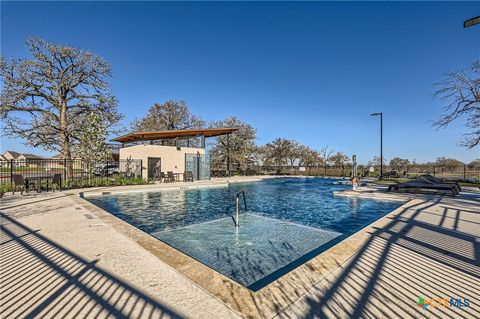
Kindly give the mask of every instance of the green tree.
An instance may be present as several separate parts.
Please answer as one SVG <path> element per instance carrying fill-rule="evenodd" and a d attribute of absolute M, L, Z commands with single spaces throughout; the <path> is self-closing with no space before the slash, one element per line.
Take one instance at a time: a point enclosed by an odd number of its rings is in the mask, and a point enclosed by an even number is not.
<path fill-rule="evenodd" d="M 471 131 L 466 133 L 459 144 L 470 149 L 480 145 L 480 60 L 476 60 L 472 65 L 471 69 L 452 72 L 447 73 L 446 78 L 438 84 L 442 87 L 436 92 L 435 96 L 445 103 L 444 110 L 444 114 L 435 122 L 436 128 L 446 128 L 452 122 L 457 119 L 462 117 L 466 119 L 466 127 Z"/>
<path fill-rule="evenodd" d="M 208 126 L 216 128 L 238 128 L 240 129 L 228 135 L 224 135 L 216 137 L 211 145 L 210 155 L 211 157 L 211 161 L 214 165 L 223 164 L 227 164 L 229 158 L 231 163 L 243 166 L 248 162 L 252 160 L 252 156 L 255 150 L 256 129 L 255 129 L 249 124 L 248 124 L 233 116 L 220 121 L 213 122 Z"/>
<path fill-rule="evenodd" d="M 440 169 L 445 170 L 452 172 L 457 168 L 463 168 L 464 163 L 456 159 L 445 157 L 437 157 L 435 163 Z"/>
<path fill-rule="evenodd" d="M 108 123 L 102 117 L 100 113 L 90 112 L 87 117 L 79 137 L 79 142 L 74 145 L 74 150 L 82 160 L 82 161 L 87 167 L 89 173 L 91 174 L 95 164 L 100 163 L 104 163 L 109 160 L 111 160 L 111 153 L 108 149 L 107 143 L 106 141 L 108 134 L 106 127 Z"/>
<path fill-rule="evenodd" d="M 269 165 L 284 166 L 288 165 L 293 166 L 295 162 L 299 160 L 299 148 L 300 144 L 294 140 L 290 140 L 281 138 L 278 138 L 265 145 L 266 157 L 266 161 Z"/>
<path fill-rule="evenodd" d="M 90 112 L 87 117 L 79 137 L 79 143 L 73 147 L 78 155 L 85 163 L 89 162 L 94 163 L 107 161 L 111 159 L 111 153 L 108 148 L 107 142 L 106 142 L 108 134 L 105 121 L 101 116 L 101 115 L 94 112 Z"/>
<path fill-rule="evenodd" d="M 135 120 L 131 125 L 132 131 L 154 131 L 177 130 L 201 128 L 205 126 L 205 122 L 199 117 L 191 114 L 189 107 L 185 101 L 176 101 L 170 100 L 162 104 L 160 103 L 155 103 L 148 111 L 146 116 Z"/>
<path fill-rule="evenodd" d="M 351 165 L 351 162 L 349 156 L 341 152 L 337 152 L 330 157 L 330 161 L 334 166 L 339 167 L 343 167 Z"/>
<path fill-rule="evenodd" d="M 24 139 L 27 145 L 51 150 L 60 151 L 64 158 L 70 159 L 72 146 L 78 142 L 85 122 L 88 115 L 93 112 L 100 114 L 106 123 L 109 129 L 115 126 L 121 118 L 121 114 L 117 110 L 117 101 L 110 91 L 111 66 L 104 59 L 88 51 L 68 46 L 49 43 L 41 39 L 33 37 L 25 41 L 31 55 L 32 59 L 0 59 L 0 75 L 2 79 L 3 88 L 0 97 L 0 116 L 4 122 L 3 131 L 6 136 L 17 137 Z"/>
<path fill-rule="evenodd" d="M 396 171 L 402 171 L 407 169 L 407 167 L 410 163 L 408 159 L 404 159 L 397 157 L 390 159 L 389 165 L 391 168 L 392 169 Z"/>

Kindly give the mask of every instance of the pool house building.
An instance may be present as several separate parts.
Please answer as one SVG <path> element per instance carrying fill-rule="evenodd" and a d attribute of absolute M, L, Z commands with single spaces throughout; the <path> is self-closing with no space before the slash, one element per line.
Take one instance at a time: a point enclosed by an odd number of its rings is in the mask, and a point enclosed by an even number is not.
<path fill-rule="evenodd" d="M 161 173 L 173 172 L 178 179 L 182 179 L 185 172 L 192 172 L 193 180 L 205 180 L 210 178 L 210 159 L 206 150 L 206 138 L 230 134 L 239 128 L 207 128 L 205 129 L 191 129 L 162 131 L 134 132 L 114 138 L 112 141 L 120 143 L 119 156 L 120 161 L 126 161 L 133 159 L 142 161 L 142 177 L 152 179 L 160 179 Z"/>

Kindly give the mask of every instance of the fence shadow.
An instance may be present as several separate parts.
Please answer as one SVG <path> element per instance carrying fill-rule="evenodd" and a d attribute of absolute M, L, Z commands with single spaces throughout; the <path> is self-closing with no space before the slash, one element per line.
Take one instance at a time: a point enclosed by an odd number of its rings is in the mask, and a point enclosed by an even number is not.
<path fill-rule="evenodd" d="M 97 260 L 89 261 L 60 246 L 46 237 L 0 212 L 1 225 L 0 242 L 1 257 L 0 262 L 1 278 L 0 293 L 2 297 L 0 304 L 0 318 L 103 318 L 107 317 L 122 318 L 181 318 L 181 316 L 168 307 L 159 303 L 120 279 L 96 266 Z"/>
<path fill-rule="evenodd" d="M 350 318 L 391 317 L 400 318 L 421 317 L 428 315 L 449 318 L 471 318 L 480 316 L 479 310 L 475 307 L 456 307 L 444 306 L 430 307 L 427 311 L 417 304 L 418 297 L 433 298 L 469 298 L 471 303 L 478 304 L 478 288 L 480 284 L 480 231 L 476 234 L 463 233 L 457 229 L 459 219 L 452 222 L 453 226 L 442 227 L 447 212 L 445 207 L 438 212 L 436 218 L 427 222 L 421 214 L 424 210 L 437 204 L 438 202 L 427 204 L 423 202 L 415 206 L 411 206 L 393 217 L 388 224 L 372 231 L 371 236 L 349 263 L 334 276 L 322 283 L 300 302 L 292 306 L 279 316 L 283 318 L 295 318 L 299 316 L 310 318 Z M 457 209 L 449 218 L 461 219 L 465 212 Z"/>

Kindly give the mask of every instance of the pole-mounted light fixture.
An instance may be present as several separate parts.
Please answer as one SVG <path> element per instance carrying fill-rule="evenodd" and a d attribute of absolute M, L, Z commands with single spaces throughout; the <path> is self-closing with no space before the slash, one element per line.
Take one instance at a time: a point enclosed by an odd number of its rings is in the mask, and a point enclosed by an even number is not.
<path fill-rule="evenodd" d="M 464 25 L 464 28 L 470 27 L 476 24 L 479 24 L 480 22 L 480 16 L 477 16 L 477 17 L 470 19 L 464 22 L 463 27 Z"/>
<path fill-rule="evenodd" d="M 378 112 L 376 113 L 372 113 L 371 116 L 380 116 L 380 179 L 383 179 L 383 114 L 382 112 Z"/>

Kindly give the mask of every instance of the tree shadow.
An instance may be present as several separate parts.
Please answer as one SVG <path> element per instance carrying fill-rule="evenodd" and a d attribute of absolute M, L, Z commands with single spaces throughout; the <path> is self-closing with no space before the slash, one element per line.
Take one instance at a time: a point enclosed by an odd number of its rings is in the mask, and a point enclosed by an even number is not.
<path fill-rule="evenodd" d="M 284 313 L 280 313 L 280 317 L 334 318 L 395 317 L 399 318 L 418 317 L 426 315 L 445 317 L 465 318 L 480 317 L 480 313 L 476 307 L 431 307 L 427 312 L 416 304 L 419 296 L 427 298 L 469 298 L 472 303 L 477 303 L 478 288 L 480 284 L 480 229 L 476 236 L 458 230 L 458 221 L 462 215 L 461 209 L 457 209 L 453 215 L 456 220 L 450 228 L 442 227 L 446 212 L 439 213 L 433 223 L 426 222 L 421 215 L 423 211 L 438 204 L 441 198 L 433 202 L 419 202 L 415 207 L 411 205 L 395 215 L 385 226 L 376 228 L 356 255 L 336 272 L 320 283 L 298 302 L 294 304 Z"/>
<path fill-rule="evenodd" d="M 168 307 L 157 302 L 150 297 L 120 279 L 96 266 L 97 260 L 89 261 L 62 247 L 44 236 L 0 212 L 1 221 L 0 246 L 1 258 L 0 262 L 1 276 L 0 294 L 2 298 L 0 302 L 1 318 L 103 318 L 107 317 L 122 318 L 181 318 L 181 316 Z"/>

